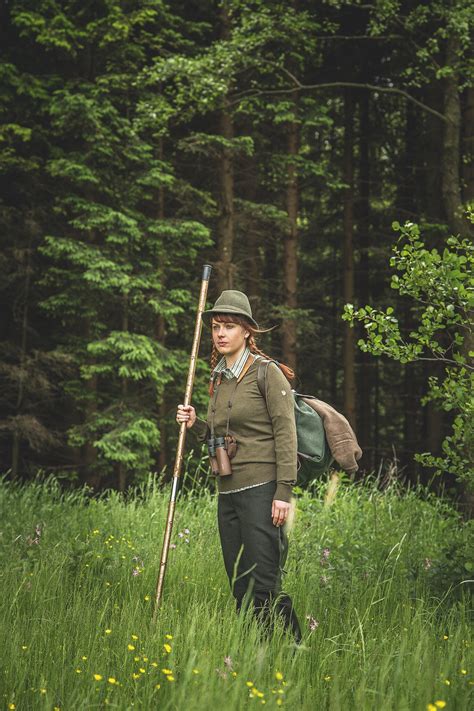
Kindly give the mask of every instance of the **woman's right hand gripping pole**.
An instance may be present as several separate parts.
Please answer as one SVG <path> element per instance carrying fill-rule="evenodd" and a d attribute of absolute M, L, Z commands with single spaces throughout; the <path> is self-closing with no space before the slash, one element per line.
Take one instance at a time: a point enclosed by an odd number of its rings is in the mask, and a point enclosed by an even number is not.
<path fill-rule="evenodd" d="M 186 422 L 186 426 L 189 430 L 195 424 L 196 418 L 196 412 L 194 407 L 190 405 L 186 406 L 179 404 L 177 409 L 177 413 L 176 418 L 177 423 L 181 425 L 182 422 Z"/>

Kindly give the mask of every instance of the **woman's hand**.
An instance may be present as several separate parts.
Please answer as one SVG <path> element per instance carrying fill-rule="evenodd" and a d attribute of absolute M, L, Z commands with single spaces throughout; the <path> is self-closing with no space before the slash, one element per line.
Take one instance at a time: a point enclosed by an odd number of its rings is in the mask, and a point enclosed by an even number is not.
<path fill-rule="evenodd" d="M 272 519 L 273 525 L 278 527 L 283 525 L 286 521 L 288 517 L 290 511 L 291 505 L 290 503 L 278 500 L 273 500 L 272 505 Z"/>
<path fill-rule="evenodd" d="M 186 426 L 189 430 L 195 423 L 196 419 L 196 411 L 192 405 L 186 406 L 179 404 L 177 411 L 176 420 L 180 426 L 182 422 L 186 422 Z"/>

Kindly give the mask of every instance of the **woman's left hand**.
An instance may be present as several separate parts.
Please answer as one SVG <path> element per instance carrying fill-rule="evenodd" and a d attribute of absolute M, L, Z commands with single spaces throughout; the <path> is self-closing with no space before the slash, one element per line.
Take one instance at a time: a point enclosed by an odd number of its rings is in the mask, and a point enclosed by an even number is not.
<path fill-rule="evenodd" d="M 272 505 L 272 521 L 274 525 L 278 527 L 283 525 L 286 521 L 291 507 L 290 503 L 278 500 L 273 500 Z"/>

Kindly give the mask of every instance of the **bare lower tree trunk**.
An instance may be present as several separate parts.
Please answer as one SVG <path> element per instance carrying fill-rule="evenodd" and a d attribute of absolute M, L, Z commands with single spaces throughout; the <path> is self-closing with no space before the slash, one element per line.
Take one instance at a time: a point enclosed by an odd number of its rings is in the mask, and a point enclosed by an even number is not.
<path fill-rule="evenodd" d="M 167 413 L 166 395 L 164 391 L 159 406 L 159 419 L 160 441 L 160 448 L 158 456 L 158 465 L 160 473 L 167 466 L 167 449 L 166 445 L 167 439 L 166 417 Z M 156 340 L 165 346 L 166 336 L 165 319 L 161 314 L 157 317 L 156 326 Z"/>
<path fill-rule="evenodd" d="M 298 182 L 295 159 L 298 155 L 299 145 L 299 127 L 297 121 L 289 123 L 288 130 L 287 148 L 288 160 L 286 202 L 288 218 L 288 227 L 284 239 L 284 270 L 285 306 L 289 309 L 297 309 L 297 283 L 298 261 L 297 251 L 298 243 L 298 215 L 299 203 Z M 284 362 L 296 371 L 297 361 L 296 349 L 297 345 L 296 318 L 287 318 L 283 320 L 282 331 L 282 355 Z M 295 101 L 295 114 L 297 106 Z"/>
<path fill-rule="evenodd" d="M 158 467 L 160 472 L 163 471 L 167 463 L 167 437 L 166 416 L 167 412 L 166 391 L 164 391 L 159 405 L 159 415 L 160 447 L 158 455 Z M 163 315 L 159 314 L 157 317 L 155 326 L 156 330 L 156 340 L 165 347 L 166 339 L 166 324 Z M 160 187 L 158 193 L 158 219 L 163 220 L 165 216 L 165 191 L 163 187 Z M 159 146 L 159 159 L 163 162 L 164 154 L 164 148 L 163 139 L 160 137 Z M 160 270 L 163 289 L 166 284 L 165 270 L 162 264 Z"/>
<path fill-rule="evenodd" d="M 442 189 L 445 212 L 451 230 L 462 235 L 470 232 L 467 221 L 463 215 L 463 208 L 461 196 L 460 175 L 460 147 L 461 125 L 461 107 L 458 72 L 454 71 L 445 79 L 444 98 L 444 112 L 446 119 L 444 134 L 442 170 Z M 458 36 L 451 32 L 447 41 L 447 65 L 455 67 L 457 60 L 457 54 L 460 47 L 460 41 Z"/>
<path fill-rule="evenodd" d="M 418 449 L 418 444 L 421 435 L 419 423 L 420 396 L 419 389 L 419 366 L 414 363 L 403 364 L 403 391 L 401 395 L 403 406 L 403 439 L 402 464 L 407 464 L 407 476 L 414 484 L 417 479 L 417 464 L 413 460 L 414 454 Z M 406 107 L 405 140 L 405 149 L 401 164 L 401 179 L 398 190 L 398 200 L 403 216 L 411 216 L 416 214 L 417 177 L 416 167 L 421 161 L 417 160 L 418 150 L 416 131 L 418 118 L 413 103 L 407 102 Z M 413 316 L 412 305 L 408 299 L 404 299 L 401 305 L 403 316 L 403 331 L 408 334 L 415 326 Z"/>
<path fill-rule="evenodd" d="M 465 92 L 464 110 L 462 114 L 463 140 L 463 155 L 465 159 L 462 164 L 463 190 L 463 198 L 465 202 L 474 201 L 474 88 L 468 88 Z"/>
<path fill-rule="evenodd" d="M 263 246 L 261 238 L 261 232 L 256 222 L 249 217 L 245 222 L 244 236 L 245 242 L 245 260 L 243 261 L 245 273 L 245 287 L 253 312 L 256 314 L 261 290 L 262 274 L 262 256 Z M 245 182 L 243 188 L 243 192 L 246 199 L 253 203 L 257 202 L 258 196 L 258 168 L 253 157 L 247 162 Z"/>
<path fill-rule="evenodd" d="M 100 475 L 97 471 L 96 467 L 97 457 L 97 450 L 94 446 L 91 441 L 87 441 L 81 448 L 81 468 L 84 473 L 84 480 L 86 484 L 94 489 L 98 489 L 100 482 Z M 87 424 L 93 417 L 97 409 L 97 400 L 98 378 L 95 374 L 93 377 L 85 381 L 84 388 L 87 394 L 87 398 L 84 413 L 84 423 Z M 91 323 L 89 317 L 84 324 L 84 335 L 86 340 L 89 341 L 91 330 Z"/>
<path fill-rule="evenodd" d="M 34 225 L 31 221 L 27 221 L 25 226 L 28 232 L 28 242 L 27 247 L 24 253 L 24 273 L 23 306 L 21 324 L 20 355 L 20 362 L 17 397 L 15 407 L 15 414 L 20 415 L 23 406 L 25 386 L 27 351 L 28 314 L 32 267 L 31 259 Z M 17 478 L 19 473 L 20 448 L 21 440 L 20 434 L 17 428 L 15 427 L 12 438 L 11 471 L 11 475 L 13 479 Z"/>
<path fill-rule="evenodd" d="M 359 275 L 358 284 L 358 301 L 363 305 L 370 304 L 370 273 L 369 250 L 370 200 L 370 152 L 369 139 L 371 134 L 370 119 L 370 92 L 363 92 L 359 99 L 360 132 L 359 145 L 359 180 L 358 217 Z M 357 386 L 357 411 L 358 437 L 362 450 L 367 452 L 360 464 L 364 469 L 368 469 L 375 464 L 369 459 L 373 453 L 371 446 L 371 397 L 372 381 L 371 377 L 373 358 L 367 353 L 362 352 L 357 354 L 360 363 Z"/>
<path fill-rule="evenodd" d="M 333 277 L 332 282 L 331 325 L 331 340 L 330 351 L 331 355 L 330 368 L 330 385 L 331 403 L 336 404 L 338 400 L 338 365 L 339 361 L 338 354 L 338 345 L 339 337 L 338 318 L 341 310 L 340 303 L 340 285 L 339 280 L 336 276 L 339 271 L 339 263 L 338 246 L 334 240 L 332 255 L 332 271 Z"/>
<path fill-rule="evenodd" d="M 126 333 L 129 329 L 129 301 L 128 294 L 124 293 L 122 300 L 122 332 Z M 117 469 L 117 478 L 118 488 L 120 492 L 124 492 L 126 488 L 127 472 L 126 466 L 123 462 L 119 462 Z M 126 404 L 128 393 L 128 378 L 123 378 L 121 387 L 123 404 Z"/>
<path fill-rule="evenodd" d="M 354 250 L 353 246 L 354 216 L 353 160 L 353 112 L 354 104 L 351 94 L 347 91 L 345 95 L 344 128 L 344 181 L 348 186 L 344 192 L 344 247 L 343 251 L 344 273 L 344 303 L 353 303 L 354 295 Z M 343 353 L 344 373 L 344 413 L 352 426 L 356 428 L 356 411 L 355 406 L 356 398 L 355 375 L 355 339 L 354 330 L 346 323 L 344 329 L 344 349 Z"/>

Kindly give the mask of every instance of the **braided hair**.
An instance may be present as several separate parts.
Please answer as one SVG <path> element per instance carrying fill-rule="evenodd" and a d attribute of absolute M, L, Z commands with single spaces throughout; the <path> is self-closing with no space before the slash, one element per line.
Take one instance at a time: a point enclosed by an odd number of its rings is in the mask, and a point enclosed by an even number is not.
<path fill-rule="evenodd" d="M 258 329 L 250 323 L 243 317 L 231 314 L 216 314 L 212 316 L 214 320 L 220 323 L 232 322 L 241 326 L 251 333 L 247 340 L 248 346 L 252 354 L 260 355 L 266 359 L 274 360 L 260 349 L 256 343 L 256 334 L 266 332 Z M 213 342 L 210 360 L 211 376 L 221 356 Z M 295 372 L 287 365 L 278 362 L 278 366 L 289 382 L 295 378 Z M 213 384 L 211 380 L 210 391 L 212 395 Z"/>

